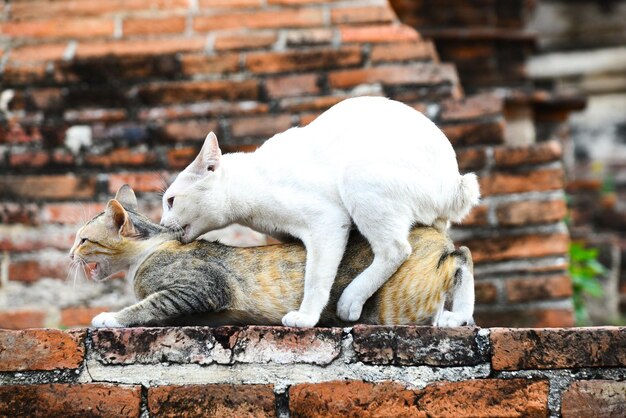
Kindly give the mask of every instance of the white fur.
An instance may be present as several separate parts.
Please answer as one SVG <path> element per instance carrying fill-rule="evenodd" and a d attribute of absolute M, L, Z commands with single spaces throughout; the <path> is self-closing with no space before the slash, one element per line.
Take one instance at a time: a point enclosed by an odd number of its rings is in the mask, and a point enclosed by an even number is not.
<path fill-rule="evenodd" d="M 465 325 L 474 325 L 473 315 L 475 299 L 474 286 L 474 279 L 473 274 L 469 268 L 462 265 L 460 282 L 453 290 L 449 296 L 451 299 L 452 310 L 448 311 L 444 309 L 443 302 L 438 313 L 433 320 L 433 325 L 441 327 L 455 327 Z"/>
<path fill-rule="evenodd" d="M 92 319 L 92 327 L 103 328 L 105 327 L 110 328 L 115 328 L 124 327 L 115 319 L 115 313 L 109 312 L 104 312 L 99 314 Z"/>
<path fill-rule="evenodd" d="M 346 288 L 339 301 L 337 311 L 341 319 L 355 321 L 360 317 L 363 304 L 397 269 L 412 252 L 406 237 L 413 223 L 432 225 L 443 220 L 460 221 L 479 200 L 478 179 L 472 174 L 460 176 L 454 152 L 445 135 L 424 115 L 401 103 L 377 97 L 362 97 L 346 100 L 334 106 L 306 127 L 290 129 L 270 139 L 254 153 L 221 155 L 215 136 L 210 133 L 199 155 L 178 177 L 164 195 L 162 224 L 184 228 L 183 241 L 191 241 L 207 231 L 238 223 L 271 235 L 290 235 L 301 239 L 307 248 L 304 298 L 299 310 L 285 315 L 283 323 L 289 326 L 314 326 L 325 305 L 352 226 L 356 226 L 371 244 L 375 257 L 373 263 Z M 173 208 L 169 208 L 168 199 L 174 197 Z"/>

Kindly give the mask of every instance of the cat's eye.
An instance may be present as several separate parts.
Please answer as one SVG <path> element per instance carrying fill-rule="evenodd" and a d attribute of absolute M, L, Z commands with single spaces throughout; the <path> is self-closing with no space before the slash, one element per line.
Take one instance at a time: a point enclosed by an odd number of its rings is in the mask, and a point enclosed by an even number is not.
<path fill-rule="evenodd" d="M 171 209 L 172 209 L 175 197 L 173 196 L 167 199 L 168 208 Z"/>
<path fill-rule="evenodd" d="M 81 238 L 80 243 L 79 245 L 83 245 L 84 243 L 88 241 L 88 239 L 86 238 Z"/>

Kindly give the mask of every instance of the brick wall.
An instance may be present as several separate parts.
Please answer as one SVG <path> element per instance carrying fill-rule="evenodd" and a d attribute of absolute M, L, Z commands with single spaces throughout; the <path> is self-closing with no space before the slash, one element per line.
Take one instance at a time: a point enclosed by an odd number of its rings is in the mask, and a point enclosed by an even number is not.
<path fill-rule="evenodd" d="M 170 177 L 192 160 L 208 130 L 216 131 L 225 151 L 252 150 L 268 137 L 291 126 L 306 124 L 329 106 L 347 97 L 364 94 L 389 96 L 409 104 L 428 115 L 445 131 L 458 154 L 461 171 L 476 171 L 480 177 L 484 201 L 454 233 L 459 244 L 469 245 L 475 257 L 477 283 L 477 321 L 484 326 L 572 326 L 571 285 L 566 273 L 566 255 L 569 238 L 563 219 L 565 215 L 560 124 L 551 122 L 550 107 L 543 115 L 549 120 L 541 141 L 526 141 L 512 123 L 500 97 L 489 93 L 464 97 L 454 65 L 440 62 L 432 42 L 398 21 L 386 0 L 321 1 L 317 0 L 176 1 L 68 2 L 13 2 L 4 4 L 2 28 L 2 91 L 9 106 L 2 114 L 0 137 L 0 248 L 3 252 L 0 294 L 0 326 L 11 328 L 48 325 L 82 325 L 101 308 L 116 309 L 130 300 L 120 279 L 99 285 L 82 280 L 67 280 L 67 250 L 80 223 L 97 213 L 120 185 L 128 181 L 138 193 L 142 209 L 157 220 L 160 214 L 159 194 Z"/>
<path fill-rule="evenodd" d="M 0 416 L 92 415 L 121 416 L 288 416 L 448 416 L 452 417 L 529 416 L 579 417 L 584 416 L 622 416 L 626 410 L 626 352 L 626 328 L 537 329 L 475 328 L 440 329 L 428 327 L 383 327 L 357 326 L 353 328 L 293 329 L 265 327 L 100 329 L 0 331 Z"/>

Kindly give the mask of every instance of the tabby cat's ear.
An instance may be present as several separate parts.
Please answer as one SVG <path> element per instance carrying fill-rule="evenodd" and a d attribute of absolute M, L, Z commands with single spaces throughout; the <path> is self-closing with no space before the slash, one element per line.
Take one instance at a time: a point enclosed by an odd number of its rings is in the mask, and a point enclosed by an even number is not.
<path fill-rule="evenodd" d="M 127 184 L 123 184 L 117 192 L 115 198 L 126 210 L 130 210 L 137 211 L 138 208 L 137 199 L 132 188 Z"/>
<path fill-rule="evenodd" d="M 217 138 L 214 132 L 210 132 L 207 136 L 200 152 L 194 161 L 190 164 L 190 168 L 198 175 L 203 176 L 208 172 L 214 172 L 219 166 L 222 153 L 219 147 Z"/>
<path fill-rule="evenodd" d="M 107 204 L 105 211 L 105 221 L 108 227 L 117 232 L 122 236 L 130 236 L 134 234 L 135 230 L 130 220 L 126 211 L 118 201 L 112 198 Z"/>

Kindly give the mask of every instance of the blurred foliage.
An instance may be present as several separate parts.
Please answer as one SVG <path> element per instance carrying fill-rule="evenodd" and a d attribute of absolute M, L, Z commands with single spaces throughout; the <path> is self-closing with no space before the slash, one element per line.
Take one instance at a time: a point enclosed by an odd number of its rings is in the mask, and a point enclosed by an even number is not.
<path fill-rule="evenodd" d="M 576 242 L 571 242 L 569 250 L 569 271 L 573 285 L 573 299 L 577 326 L 589 325 L 589 318 L 584 299 L 585 296 L 599 297 L 603 295 L 603 288 L 598 278 L 603 275 L 607 274 L 607 269 L 598 260 L 598 250 L 595 248 L 586 248 L 582 243 Z"/>

